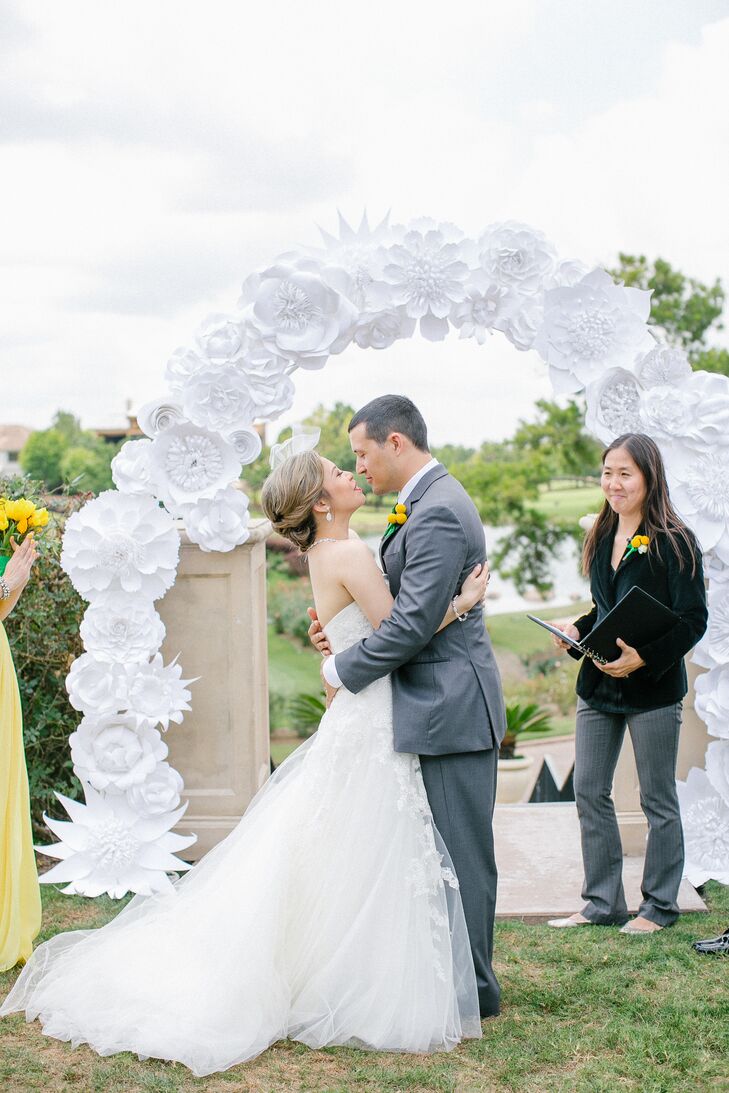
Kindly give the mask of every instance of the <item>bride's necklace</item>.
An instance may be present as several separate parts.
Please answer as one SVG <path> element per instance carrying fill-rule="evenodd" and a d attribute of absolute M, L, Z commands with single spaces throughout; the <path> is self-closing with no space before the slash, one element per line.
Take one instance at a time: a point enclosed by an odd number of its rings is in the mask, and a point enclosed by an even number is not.
<path fill-rule="evenodd" d="M 337 542 L 346 541 L 348 540 L 335 538 L 327 537 L 315 540 L 308 549 L 309 551 L 317 545 L 321 543 L 332 542 Z"/>

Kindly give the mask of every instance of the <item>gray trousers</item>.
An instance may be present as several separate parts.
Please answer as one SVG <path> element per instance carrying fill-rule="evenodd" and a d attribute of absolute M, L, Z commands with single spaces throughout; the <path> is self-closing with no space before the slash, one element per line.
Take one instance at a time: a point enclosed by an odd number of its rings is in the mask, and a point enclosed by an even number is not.
<path fill-rule="evenodd" d="M 581 913 L 594 924 L 624 923 L 628 916 L 622 880 L 623 855 L 611 789 L 626 726 L 626 716 L 595 710 L 579 698 L 577 708 L 574 787 L 581 832 L 582 853 L 585 878 L 582 896 L 586 901 Z M 677 895 L 683 872 L 684 858 L 683 834 L 675 781 L 676 763 L 682 706 L 681 702 L 658 709 L 627 715 L 627 722 L 634 750 L 640 789 L 640 802 L 649 827 L 641 891 L 643 897 L 639 910 L 640 915 L 661 926 L 671 925 L 678 916 Z"/>
<path fill-rule="evenodd" d="M 499 1013 L 500 989 L 492 968 L 493 932 L 496 898 L 497 876 L 492 823 L 495 798 L 498 748 L 473 752 L 419 757 L 425 786 L 434 821 L 449 852 L 457 875 L 476 974 L 481 1016 L 488 1017 Z"/>

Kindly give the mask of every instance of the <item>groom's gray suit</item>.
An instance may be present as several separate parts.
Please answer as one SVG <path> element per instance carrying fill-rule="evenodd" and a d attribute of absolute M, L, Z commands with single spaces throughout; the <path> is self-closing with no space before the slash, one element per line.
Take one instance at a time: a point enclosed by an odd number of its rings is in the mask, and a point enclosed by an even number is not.
<path fill-rule="evenodd" d="M 491 966 L 497 876 L 492 829 L 498 747 L 506 729 L 501 683 L 480 605 L 462 622 L 455 622 L 436 633 L 451 601 L 474 566 L 485 559 L 484 532 L 478 512 L 462 486 L 439 464 L 423 476 L 406 502 L 408 518 L 382 545 L 381 558 L 395 601 L 392 613 L 371 636 L 336 656 L 336 668 L 343 685 L 355 694 L 381 676 L 392 672 L 395 750 L 418 754 L 434 821 L 446 844 L 456 869 L 472 948 L 482 1016 L 499 1013 L 499 988 Z"/>

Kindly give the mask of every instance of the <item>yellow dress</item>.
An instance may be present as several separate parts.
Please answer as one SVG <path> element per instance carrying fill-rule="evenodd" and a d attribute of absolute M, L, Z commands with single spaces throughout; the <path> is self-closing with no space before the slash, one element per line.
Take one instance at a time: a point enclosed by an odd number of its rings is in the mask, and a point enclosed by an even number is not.
<path fill-rule="evenodd" d="M 0 972 L 11 968 L 18 962 L 27 960 L 32 951 L 32 943 L 41 927 L 41 904 L 31 829 L 28 782 L 23 742 L 21 705 L 16 676 L 5 630 L 0 621 Z"/>

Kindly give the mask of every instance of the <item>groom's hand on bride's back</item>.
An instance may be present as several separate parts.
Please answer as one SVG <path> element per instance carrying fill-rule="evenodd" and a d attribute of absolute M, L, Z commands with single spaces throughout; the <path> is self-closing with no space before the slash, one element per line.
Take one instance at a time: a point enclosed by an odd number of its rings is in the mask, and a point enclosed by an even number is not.
<path fill-rule="evenodd" d="M 328 640 L 320 625 L 315 608 L 308 608 L 307 613 L 312 621 L 308 629 L 308 635 L 311 642 L 320 654 L 324 657 L 331 655 L 331 648 Z"/>

